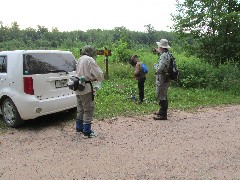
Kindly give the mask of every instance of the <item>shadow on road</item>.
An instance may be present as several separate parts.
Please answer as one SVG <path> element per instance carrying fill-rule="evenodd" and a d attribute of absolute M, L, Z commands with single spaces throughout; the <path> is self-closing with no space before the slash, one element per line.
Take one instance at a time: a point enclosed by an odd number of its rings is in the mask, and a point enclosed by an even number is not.
<path fill-rule="evenodd" d="M 66 124 L 67 123 L 71 122 L 75 119 L 76 115 L 76 108 L 68 110 L 61 112 L 52 114 L 39 117 L 35 119 L 25 121 L 24 124 L 17 128 L 14 129 L 17 130 L 22 131 L 29 130 L 40 131 L 40 130 L 53 126 L 61 126 Z M 6 126 L 3 121 L 2 116 L 0 117 L 1 125 L 1 129 L 4 131 L 10 129 L 12 129 Z"/>

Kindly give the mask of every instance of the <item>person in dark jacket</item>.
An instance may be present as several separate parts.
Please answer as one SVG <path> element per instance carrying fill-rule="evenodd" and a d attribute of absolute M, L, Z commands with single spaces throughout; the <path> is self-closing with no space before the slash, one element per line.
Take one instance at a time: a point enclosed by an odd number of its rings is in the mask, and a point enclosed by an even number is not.
<path fill-rule="evenodd" d="M 138 82 L 139 98 L 138 103 L 141 104 L 143 102 L 144 98 L 144 84 L 146 80 L 146 75 L 143 73 L 142 68 L 142 61 L 141 63 L 137 55 L 133 55 L 130 59 L 130 63 L 134 68 L 134 80 L 135 78 Z"/>

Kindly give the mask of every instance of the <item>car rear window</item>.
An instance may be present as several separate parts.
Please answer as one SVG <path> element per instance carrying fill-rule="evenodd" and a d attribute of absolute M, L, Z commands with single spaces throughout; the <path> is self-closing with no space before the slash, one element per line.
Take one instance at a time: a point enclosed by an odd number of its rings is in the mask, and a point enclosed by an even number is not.
<path fill-rule="evenodd" d="M 61 72 L 71 72 L 76 70 L 76 61 L 73 55 L 72 54 L 64 53 L 27 53 L 23 55 L 23 74 L 25 75 L 38 74 L 43 74 Z"/>

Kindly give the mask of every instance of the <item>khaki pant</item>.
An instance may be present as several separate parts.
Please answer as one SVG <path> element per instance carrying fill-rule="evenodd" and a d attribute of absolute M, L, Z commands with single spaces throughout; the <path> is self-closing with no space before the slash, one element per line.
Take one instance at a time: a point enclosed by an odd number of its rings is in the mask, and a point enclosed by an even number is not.
<path fill-rule="evenodd" d="M 156 92 L 157 100 L 159 101 L 163 100 L 167 100 L 167 92 L 170 84 L 170 80 L 168 78 L 167 81 L 163 74 L 158 74 L 160 75 L 156 75 Z"/>
<path fill-rule="evenodd" d="M 92 99 L 92 94 L 91 92 L 83 95 L 76 95 L 77 99 L 77 105 L 78 103 L 77 110 L 77 119 L 81 121 L 82 119 L 84 123 L 89 124 L 90 124 L 93 119 L 94 111 L 94 101 Z"/>

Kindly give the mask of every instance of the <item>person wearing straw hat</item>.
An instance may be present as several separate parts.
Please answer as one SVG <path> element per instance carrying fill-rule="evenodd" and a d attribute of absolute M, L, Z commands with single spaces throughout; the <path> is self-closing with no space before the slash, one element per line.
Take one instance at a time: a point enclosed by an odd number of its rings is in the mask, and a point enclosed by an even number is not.
<path fill-rule="evenodd" d="M 169 76 L 168 74 L 168 70 L 170 63 L 170 59 L 169 54 L 168 52 L 170 47 L 168 44 L 168 40 L 166 39 L 161 39 L 160 42 L 156 42 L 158 46 L 157 50 L 160 54 L 160 56 L 157 64 L 154 64 L 154 67 L 156 71 L 156 91 L 157 99 L 159 102 L 160 109 L 154 113 L 156 116 L 152 117 L 156 120 L 167 120 L 168 101 L 167 94 L 170 82 Z"/>

